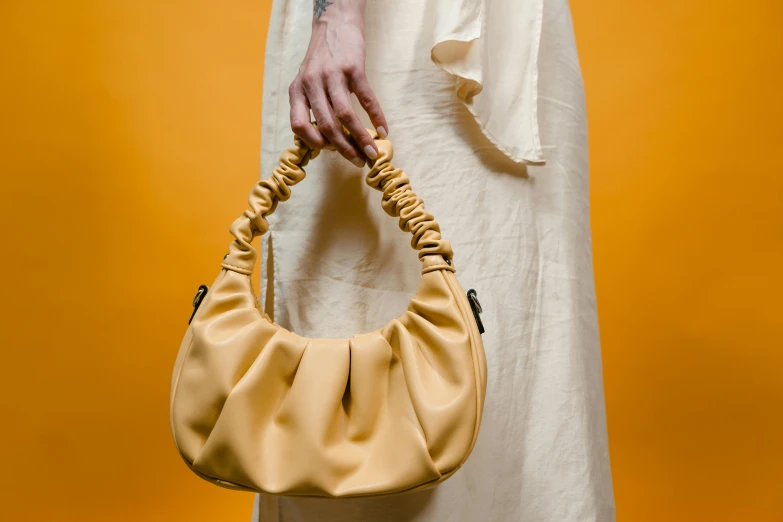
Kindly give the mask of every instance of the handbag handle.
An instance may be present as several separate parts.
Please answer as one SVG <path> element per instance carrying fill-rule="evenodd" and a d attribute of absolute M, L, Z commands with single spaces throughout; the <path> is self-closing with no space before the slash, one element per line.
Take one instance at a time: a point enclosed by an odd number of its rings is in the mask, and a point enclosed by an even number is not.
<path fill-rule="evenodd" d="M 386 213 L 393 217 L 398 217 L 400 229 L 413 235 L 411 246 L 416 250 L 423 265 L 423 273 L 440 269 L 454 271 L 451 260 L 453 253 L 448 241 L 441 238 L 439 225 L 432 215 L 425 210 L 423 201 L 411 190 L 409 177 L 400 169 L 392 166 L 393 148 L 390 140 L 380 138 L 374 129 L 368 129 L 379 150 L 378 158 L 371 162 L 369 171 L 365 179 L 367 184 L 383 193 L 382 206 Z M 304 167 L 319 154 L 320 150 L 310 148 L 296 135 L 293 146 L 282 152 L 279 164 L 270 177 L 255 184 L 248 197 L 250 208 L 234 221 L 230 228 L 231 234 L 235 237 L 221 266 L 226 269 L 248 275 L 252 274 L 256 256 L 256 252 L 251 243 L 256 236 L 264 234 L 270 226 L 266 218 L 276 209 L 279 202 L 288 200 L 291 194 L 290 188 L 306 177 Z"/>

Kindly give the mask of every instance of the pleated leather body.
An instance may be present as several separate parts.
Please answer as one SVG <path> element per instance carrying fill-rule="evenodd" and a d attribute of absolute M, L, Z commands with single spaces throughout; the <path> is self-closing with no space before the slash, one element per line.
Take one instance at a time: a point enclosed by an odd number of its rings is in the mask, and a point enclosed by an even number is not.
<path fill-rule="evenodd" d="M 400 219 L 400 227 L 413 234 L 412 244 L 422 261 L 422 280 L 406 312 L 378 330 L 344 339 L 307 339 L 269 320 L 253 294 L 251 276 L 256 254 L 249 242 L 268 227 L 265 217 L 290 195 L 289 187 L 304 178 L 303 166 L 318 153 L 297 140 L 297 147 L 286 150 L 273 176 L 258 183 L 250 195 L 250 208 L 230 228 L 236 237 L 218 275 L 188 327 L 175 364 L 171 392 L 171 426 L 179 452 L 191 469 L 203 478 L 224 487 L 286 495 L 345 497 L 391 494 L 433 486 L 451 476 L 468 457 L 478 434 L 486 386 L 486 364 L 482 341 L 470 304 L 456 277 L 449 243 L 441 239 L 438 225 L 411 190 L 405 173 L 391 166 L 392 145 L 373 134 L 381 152 L 367 176 L 368 184 L 382 191 L 384 210 Z"/>

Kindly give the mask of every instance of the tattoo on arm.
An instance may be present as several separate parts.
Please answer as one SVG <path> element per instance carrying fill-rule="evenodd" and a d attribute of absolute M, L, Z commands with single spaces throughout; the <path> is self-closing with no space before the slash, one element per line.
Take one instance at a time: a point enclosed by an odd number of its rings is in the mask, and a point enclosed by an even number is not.
<path fill-rule="evenodd" d="M 333 3 L 326 0 L 314 0 L 314 7 L 313 11 L 316 19 L 320 19 L 321 16 L 328 6 L 332 5 Z"/>

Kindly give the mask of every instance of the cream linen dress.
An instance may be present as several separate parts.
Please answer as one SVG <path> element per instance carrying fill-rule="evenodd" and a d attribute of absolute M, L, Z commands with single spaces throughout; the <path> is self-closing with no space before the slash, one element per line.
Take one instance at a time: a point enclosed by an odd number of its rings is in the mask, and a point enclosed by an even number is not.
<path fill-rule="evenodd" d="M 394 164 L 404 169 L 453 248 L 457 275 L 463 287 L 476 289 L 483 308 L 484 341 L 488 362 L 488 388 L 482 427 L 475 449 L 461 471 L 433 490 L 384 498 L 340 500 L 257 496 L 252 519 L 262 522 L 612 522 L 614 507 L 608 452 L 589 225 L 587 144 L 583 87 L 568 6 L 564 0 L 368 0 L 366 14 L 367 74 L 388 120 L 395 151 Z M 421 266 L 406 234 L 381 210 L 380 194 L 364 184 L 363 173 L 333 152 L 324 152 L 307 167 L 307 179 L 293 188 L 291 200 L 280 204 L 262 241 L 261 302 L 276 321 L 306 337 L 345 337 L 374 330 L 402 313 L 417 289 Z M 262 177 L 269 176 L 282 150 L 292 143 L 287 90 L 303 58 L 310 36 L 312 0 L 274 0 L 267 46 L 263 100 Z"/>

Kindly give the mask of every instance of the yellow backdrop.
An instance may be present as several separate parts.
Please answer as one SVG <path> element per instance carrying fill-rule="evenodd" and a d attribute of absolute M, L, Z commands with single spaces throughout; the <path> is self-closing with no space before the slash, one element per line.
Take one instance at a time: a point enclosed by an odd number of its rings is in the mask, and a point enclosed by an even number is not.
<path fill-rule="evenodd" d="M 245 204 L 248 187 L 257 179 L 263 52 L 270 0 L 215 0 L 29 2 L 6 0 L 0 6 L 2 194 L 2 363 L 0 367 L 0 519 L 11 521 L 247 521 L 253 497 L 213 487 L 192 475 L 176 455 L 168 429 L 168 378 L 197 284 L 211 281 L 230 237 L 226 228 Z M 783 51 L 778 32 L 783 22 L 780 0 L 751 0 L 747 2 L 575 0 L 572 5 L 586 83 L 590 121 L 594 242 L 613 470 L 619 521 L 783 521 L 783 378 L 783 182 L 780 164 L 783 78 Z"/>

